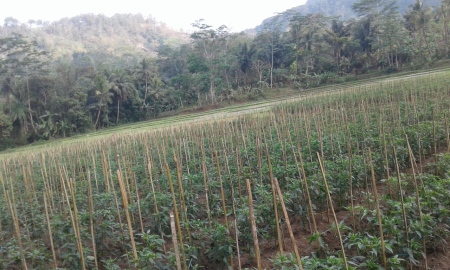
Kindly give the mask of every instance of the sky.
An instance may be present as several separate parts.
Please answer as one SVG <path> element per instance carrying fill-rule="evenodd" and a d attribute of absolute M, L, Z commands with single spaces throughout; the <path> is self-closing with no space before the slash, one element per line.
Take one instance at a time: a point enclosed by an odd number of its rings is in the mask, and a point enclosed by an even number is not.
<path fill-rule="evenodd" d="M 192 23 L 199 19 L 205 19 L 205 23 L 211 25 L 216 28 L 222 25 L 226 25 L 233 31 L 239 31 L 257 26 L 265 19 L 279 12 L 282 12 L 290 8 L 304 4 L 306 0 L 225 0 L 220 1 L 204 0 L 110 0 L 108 1 L 100 0 L 13 0 L 3 4 L 0 10 L 0 24 L 3 25 L 5 17 L 13 17 L 24 23 L 31 19 L 47 21 L 54 21 L 62 18 L 74 16 L 87 13 L 102 14 L 107 16 L 111 16 L 117 13 L 140 13 L 145 16 L 150 15 L 160 22 L 162 22 L 174 29 L 189 31 Z"/>

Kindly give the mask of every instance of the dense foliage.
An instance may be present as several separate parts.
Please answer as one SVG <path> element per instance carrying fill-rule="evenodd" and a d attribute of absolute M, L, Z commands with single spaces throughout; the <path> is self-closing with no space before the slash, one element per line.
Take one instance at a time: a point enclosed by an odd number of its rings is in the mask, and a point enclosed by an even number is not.
<path fill-rule="evenodd" d="M 266 28 L 271 28 L 274 22 L 276 22 L 287 28 L 289 24 L 289 22 L 296 13 L 307 14 L 321 14 L 327 17 L 336 17 L 344 20 L 348 20 L 356 17 L 357 15 L 351 6 L 361 0 L 307 0 L 305 4 L 286 10 L 286 11 L 266 19 L 258 26 L 254 29 L 245 30 L 248 32 L 260 31 Z M 417 0 L 397 0 L 396 3 L 398 10 L 402 15 L 406 13 L 410 5 L 415 4 Z M 441 5 L 441 0 L 428 0 L 424 1 L 420 1 L 427 7 L 437 7 Z"/>
<path fill-rule="evenodd" d="M 45 139 L 60 137 L 128 122 L 144 120 L 157 116 L 162 112 L 175 110 L 189 106 L 198 106 L 258 98 L 269 88 L 288 86 L 299 90 L 327 83 L 343 82 L 357 78 L 360 74 L 374 71 L 389 73 L 404 69 L 424 68 L 450 56 L 449 46 L 450 0 L 443 0 L 441 5 L 435 8 L 425 7 L 419 0 L 402 16 L 397 12 L 395 0 L 361 0 L 351 5 L 358 18 L 343 21 L 318 14 L 293 14 L 286 29 L 275 23 L 254 36 L 230 33 L 225 25 L 215 28 L 200 20 L 193 24 L 195 30 L 190 37 L 190 43 L 181 43 L 182 38 L 166 27 L 140 15 L 116 15 L 111 18 L 99 15 L 84 15 L 51 23 L 31 21 L 27 24 L 21 24 L 13 18 L 7 18 L 0 30 L 0 72 L 1 94 L 0 130 L 3 137 L 10 139 L 1 140 L 0 149 Z"/>

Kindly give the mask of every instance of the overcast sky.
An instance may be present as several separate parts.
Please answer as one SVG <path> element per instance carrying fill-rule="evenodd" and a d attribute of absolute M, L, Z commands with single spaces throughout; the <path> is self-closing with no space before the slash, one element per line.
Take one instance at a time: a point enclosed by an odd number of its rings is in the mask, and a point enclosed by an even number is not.
<path fill-rule="evenodd" d="M 26 22 L 31 19 L 47 21 L 53 21 L 66 17 L 70 17 L 86 13 L 103 14 L 109 16 L 119 13 L 142 13 L 144 16 L 151 15 L 158 21 L 163 22 L 175 29 L 180 29 L 189 30 L 190 26 L 195 20 L 203 18 L 207 24 L 217 27 L 224 24 L 231 28 L 233 32 L 255 27 L 261 23 L 263 19 L 290 8 L 304 4 L 307 0 L 224 0 L 220 1 L 204 0 L 113 0 L 106 1 L 102 0 L 18 0 L 5 1 L 0 9 L 0 22 L 3 26 L 4 17 L 13 17 L 22 22 Z"/>

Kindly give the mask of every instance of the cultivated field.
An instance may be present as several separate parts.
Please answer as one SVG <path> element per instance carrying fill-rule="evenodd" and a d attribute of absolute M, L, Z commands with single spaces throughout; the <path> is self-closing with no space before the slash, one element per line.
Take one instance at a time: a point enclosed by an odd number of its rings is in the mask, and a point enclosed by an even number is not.
<path fill-rule="evenodd" d="M 63 141 L 27 148 L 0 156 L 0 269 L 259 269 L 374 269 L 378 266 L 391 269 L 433 267 L 437 269 L 446 265 L 443 254 L 450 234 L 450 153 L 449 117 L 450 111 L 450 71 L 439 71 L 352 85 L 325 88 L 301 93 L 288 99 L 238 106 L 192 115 L 187 115 L 108 130 Z"/>

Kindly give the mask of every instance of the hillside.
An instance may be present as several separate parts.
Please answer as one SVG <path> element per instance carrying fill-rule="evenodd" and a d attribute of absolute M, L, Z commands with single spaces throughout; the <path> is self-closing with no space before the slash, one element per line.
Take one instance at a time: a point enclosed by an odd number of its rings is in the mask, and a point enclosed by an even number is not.
<path fill-rule="evenodd" d="M 252 29 L 247 30 L 248 33 L 252 33 L 259 32 L 265 28 L 269 29 L 275 25 L 280 25 L 284 29 L 286 28 L 290 20 L 294 15 L 299 13 L 305 15 L 318 13 L 328 17 L 339 17 L 344 20 L 346 20 L 357 17 L 352 9 L 352 5 L 361 0 L 308 0 L 305 4 L 289 9 L 282 13 L 265 19 L 261 24 Z M 397 3 L 399 12 L 403 14 L 408 10 L 409 6 L 413 4 L 416 0 L 398 0 Z M 424 4 L 432 7 L 439 6 L 441 2 L 440 0 L 428 0 Z"/>
<path fill-rule="evenodd" d="M 0 37 L 4 37 L 14 32 L 35 39 L 41 49 L 52 52 L 55 57 L 71 56 L 75 53 L 95 52 L 97 58 L 114 56 L 119 58 L 143 55 L 150 56 L 154 55 L 159 46 L 168 44 L 175 45 L 188 41 L 188 35 L 181 32 L 175 31 L 164 24 L 156 21 L 151 17 L 145 17 L 141 14 L 117 14 L 111 17 L 103 15 L 89 14 L 84 14 L 77 16 L 63 19 L 53 22 L 29 21 L 28 24 L 21 24 L 12 18 L 5 20 L 4 26 L 0 26 Z"/>

